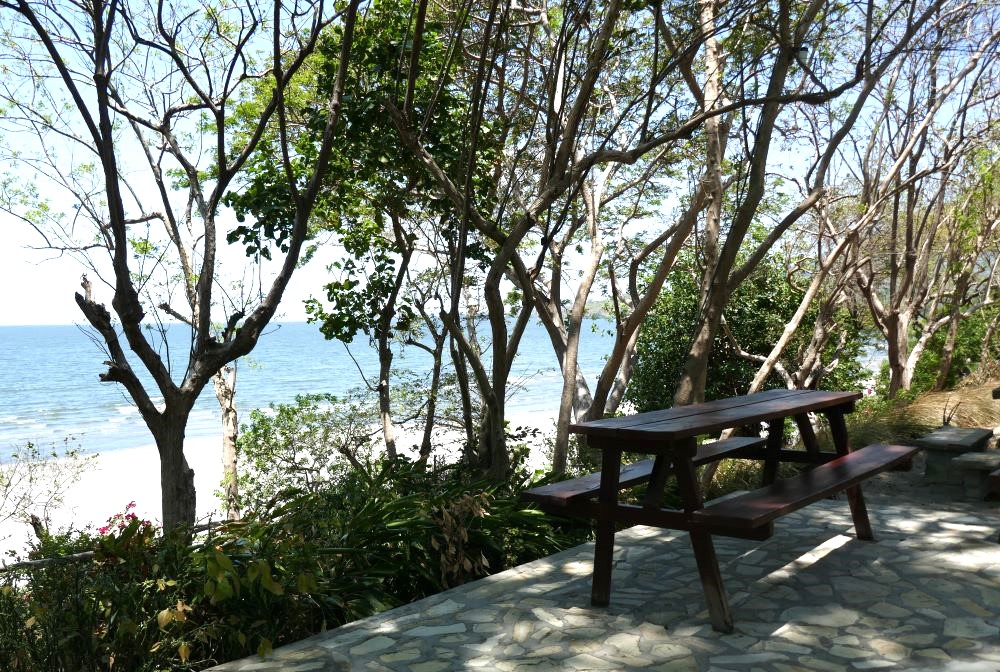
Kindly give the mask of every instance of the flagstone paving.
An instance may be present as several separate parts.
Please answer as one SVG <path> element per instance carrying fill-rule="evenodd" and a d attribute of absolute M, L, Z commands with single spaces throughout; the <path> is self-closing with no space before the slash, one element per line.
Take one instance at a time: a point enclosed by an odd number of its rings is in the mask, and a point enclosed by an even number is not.
<path fill-rule="evenodd" d="M 281 648 L 267 659 L 252 657 L 213 668 L 216 672 L 379 671 L 443 672 L 451 670 L 565 670 L 764 671 L 919 670 L 955 672 L 1000 672 L 1000 505 L 981 502 L 946 510 L 913 504 L 869 503 L 876 543 L 856 540 L 845 501 L 823 501 L 777 522 L 775 535 L 764 543 L 716 537 L 716 546 L 737 629 L 730 635 L 711 630 L 688 538 L 682 533 L 638 526 L 617 534 L 612 602 L 609 608 L 592 608 L 589 603 L 592 544 L 587 544 Z"/>

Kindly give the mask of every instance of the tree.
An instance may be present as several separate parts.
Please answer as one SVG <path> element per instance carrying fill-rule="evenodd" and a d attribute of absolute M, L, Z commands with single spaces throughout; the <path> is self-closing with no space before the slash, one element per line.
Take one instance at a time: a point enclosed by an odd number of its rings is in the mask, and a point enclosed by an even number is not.
<path fill-rule="evenodd" d="M 429 175 L 415 158 L 401 151 L 394 127 L 379 103 L 389 95 L 404 94 L 413 115 L 426 116 L 425 135 L 436 146 L 452 146 L 457 132 L 455 120 L 465 102 L 459 91 L 439 89 L 433 74 L 447 56 L 437 22 L 426 23 L 421 38 L 424 71 L 408 83 L 402 79 L 410 41 L 409 24 L 417 8 L 413 3 L 390 1 L 371 2 L 352 33 L 352 61 L 347 64 L 345 85 L 351 92 L 339 108 L 339 143 L 325 159 L 326 180 L 322 186 L 315 228 L 328 237 L 325 244 L 343 247 L 341 258 L 328 267 L 331 278 L 323 287 L 323 297 L 308 300 L 307 311 L 326 338 L 339 340 L 349 347 L 360 334 L 366 336 L 380 359 L 377 373 L 358 370 L 370 390 L 377 394 L 386 454 L 392 460 L 397 456 L 392 388 L 394 350 L 406 345 L 424 346 L 413 338 L 421 309 L 412 296 L 425 291 L 411 280 L 412 262 L 420 244 L 426 250 L 443 215 L 436 192 L 428 187 Z M 296 143 L 312 145 L 319 141 L 326 120 L 324 110 L 315 108 L 311 88 L 327 96 L 338 81 L 330 75 L 339 68 L 344 32 L 335 28 L 326 34 L 309 66 L 313 80 L 300 79 L 300 88 L 291 95 L 288 113 Z M 284 198 L 284 178 L 272 169 L 281 156 L 280 137 L 273 135 L 263 141 L 259 161 L 252 166 L 253 188 L 230 200 L 241 212 L 259 219 Z M 259 242 L 257 229 L 241 226 L 233 232 L 253 251 Z M 286 224 L 280 223 L 262 234 L 271 243 L 290 235 Z M 436 345 L 427 350 L 435 359 L 430 387 L 438 389 L 441 356 Z M 425 424 L 424 453 L 429 453 L 429 423 L 433 423 L 433 411 Z M 305 156 L 298 170 L 308 170 L 316 155 Z M 438 106 L 436 114 L 429 111 L 432 103 Z"/>
<path fill-rule="evenodd" d="M 914 371 L 924 348 L 938 330 L 950 324 L 956 329 L 959 318 L 984 304 L 976 297 L 989 295 L 994 273 L 984 255 L 995 246 L 998 222 L 995 208 L 990 207 L 993 164 L 990 156 L 995 139 L 996 102 L 1000 93 L 996 88 L 1000 26 L 988 8 L 981 14 L 954 16 L 931 35 L 880 86 L 879 105 L 866 141 L 854 149 L 860 215 L 872 222 L 867 234 L 885 254 L 868 256 L 855 277 L 858 290 L 868 306 L 876 327 L 886 338 L 890 397 L 910 388 Z"/>
<path fill-rule="evenodd" d="M 194 522 L 196 496 L 192 473 L 184 454 L 185 427 L 192 407 L 205 385 L 227 364 L 251 352 L 272 317 L 300 257 L 327 163 L 318 159 L 311 174 L 295 172 L 302 152 L 309 151 L 322 159 L 332 152 L 351 43 L 345 38 L 336 84 L 323 103 L 328 115 L 320 140 L 308 148 L 289 142 L 285 95 L 325 29 L 336 23 L 350 37 L 360 4 L 355 0 L 337 11 L 321 0 L 272 4 L 270 16 L 259 4 L 75 2 L 0 0 L 0 16 L 5 29 L 3 98 L 8 138 L 33 135 L 35 152 L 12 155 L 12 161 L 48 186 L 64 190 L 76 203 L 65 215 L 43 203 L 17 212 L 56 250 L 80 257 L 113 293 L 111 313 L 91 288 L 75 296 L 81 312 L 105 343 L 108 369 L 100 380 L 123 385 L 156 441 L 160 459 L 163 523 L 166 530 Z M 287 199 L 252 226 L 263 231 L 283 220 L 289 233 L 274 245 L 282 257 L 251 311 L 213 321 L 220 236 L 226 194 L 241 186 L 241 178 L 267 132 L 281 137 L 282 154 L 274 170 L 284 176 Z M 162 253 L 175 259 L 183 275 L 177 283 L 190 313 L 191 345 L 183 367 L 172 367 L 143 329 L 151 305 L 144 304 L 139 293 L 148 279 L 134 269 L 132 250 L 149 242 L 162 245 Z M 259 88 L 269 93 L 236 133 L 233 123 Z M 270 259 L 272 248 L 262 243 L 255 252 Z M 138 375 L 136 364 L 150 374 L 151 384 Z M 223 324 L 221 338 L 213 333 L 213 322 Z"/>
<path fill-rule="evenodd" d="M 934 16 L 931 6 L 913 12 L 874 14 L 848 6 L 727 5 L 704 1 L 696 7 L 662 2 L 646 7 L 650 15 L 633 14 L 619 26 L 622 49 L 610 51 L 586 115 L 573 139 L 553 134 L 578 148 L 571 165 L 585 169 L 538 223 L 537 248 L 527 248 L 522 262 L 537 279 L 529 294 L 535 297 L 566 377 L 556 441 L 556 471 L 563 463 L 570 412 L 583 419 L 594 419 L 614 410 L 629 379 L 637 337 L 687 236 L 695 235 L 703 260 L 701 292 L 702 317 L 674 401 L 684 403 L 701 398 L 709 353 L 730 295 L 796 220 L 819 200 L 835 149 L 857 117 L 880 74 L 900 57 L 909 38 Z M 775 163 L 772 140 L 782 116 L 798 108 L 824 107 L 848 97 L 846 117 L 832 126 L 811 172 L 811 187 L 800 201 L 777 216 L 772 230 L 738 269 L 733 265 L 751 227 L 770 206 L 763 198 Z M 604 287 L 616 321 L 616 343 L 591 395 L 588 384 L 576 373 L 574 344 L 582 312 L 600 267 L 605 265 Z M 672 190 L 677 206 L 646 239 L 624 233 L 641 217 L 649 218 L 661 193 Z M 865 67 L 830 56 L 844 37 L 839 25 L 860 25 L 859 51 L 871 57 Z M 572 301 L 564 300 L 561 288 L 574 245 L 590 247 L 582 261 Z M 615 216 L 612 201 L 623 196 L 632 215 Z M 547 274 L 529 259 L 547 256 Z M 557 129 L 559 116 L 539 117 Z M 559 64 L 558 56 L 547 56 L 539 62 Z M 576 39 L 568 28 L 558 39 Z M 557 71 L 550 75 L 553 81 L 565 81 Z M 894 39 L 885 44 L 881 37 L 890 32 Z M 528 170 L 520 169 L 521 189 Z M 630 73 L 617 80 L 611 72 Z M 591 155 L 581 148 L 600 147 Z"/>
<path fill-rule="evenodd" d="M 703 398 L 710 348 L 719 329 L 728 299 L 781 237 L 822 198 L 827 189 L 832 166 L 840 146 L 864 112 L 877 84 L 915 43 L 929 43 L 940 28 L 962 20 L 974 7 L 945 8 L 945 4 L 934 0 L 923 5 L 899 3 L 890 8 L 823 7 L 815 2 L 796 12 L 779 3 L 775 17 L 776 56 L 772 68 L 753 72 L 742 88 L 761 92 L 766 100 L 752 115 L 741 114 L 736 132 L 741 153 L 731 161 L 737 169 L 729 187 L 734 203 L 732 217 L 720 242 L 718 256 L 706 259 L 700 318 L 674 398 L 675 403 L 689 403 Z M 843 112 L 831 116 L 823 147 L 807 172 L 808 187 L 802 198 L 777 219 L 768 235 L 740 266 L 735 263 L 765 198 L 776 132 L 789 132 L 779 124 L 783 112 L 792 113 L 796 106 L 782 105 L 780 93 L 788 88 L 814 90 L 815 96 L 803 96 L 811 104 L 826 103 L 851 93 L 841 102 Z M 741 39 L 753 43 L 754 37 L 744 35 Z M 845 52 L 844 43 L 855 45 Z"/>
<path fill-rule="evenodd" d="M 755 384 L 756 368 L 763 352 L 769 352 L 782 333 L 789 318 L 797 309 L 807 289 L 797 283 L 789 257 L 775 252 L 764 259 L 751 276 L 737 288 L 727 305 L 720 332 L 713 346 L 705 397 L 709 400 L 745 394 Z M 701 268 L 692 249 L 688 247 L 671 271 L 664 291 L 648 317 L 637 347 L 637 359 L 626 397 L 640 412 L 662 408 L 669 400 L 687 354 L 688 336 L 697 325 Z M 811 334 L 798 333 L 757 390 L 777 387 L 800 388 L 806 386 L 797 377 L 802 361 L 811 357 Z M 861 344 L 861 333 L 846 327 L 842 332 L 850 342 L 825 348 L 819 359 L 835 364 L 823 370 L 823 375 L 839 374 L 824 382 L 835 389 L 857 386 L 858 366 L 843 365 L 846 360 L 855 360 Z M 820 321 L 820 309 L 814 306 L 805 319 L 808 323 Z M 763 235 L 759 229 L 754 235 L 755 241 Z M 810 387 L 818 387 L 821 380 L 814 380 Z"/>

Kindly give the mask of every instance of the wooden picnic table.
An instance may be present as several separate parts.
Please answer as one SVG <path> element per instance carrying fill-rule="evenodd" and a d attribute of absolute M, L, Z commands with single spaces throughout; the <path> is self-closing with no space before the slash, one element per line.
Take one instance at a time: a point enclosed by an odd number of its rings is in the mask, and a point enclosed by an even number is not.
<path fill-rule="evenodd" d="M 601 450 L 601 472 L 580 478 L 551 484 L 528 491 L 524 497 L 552 513 L 597 519 L 592 598 L 594 606 L 606 606 L 610 600 L 615 526 L 626 522 L 688 531 L 714 629 L 731 633 L 733 622 L 713 544 L 712 534 L 764 540 L 774 534 L 774 519 L 845 489 L 858 538 L 874 539 L 859 483 L 869 476 L 911 459 L 916 447 L 875 445 L 851 451 L 844 416 L 853 410 L 860 393 L 799 390 L 772 390 L 761 393 L 572 425 L 569 431 L 586 436 L 589 446 Z M 762 488 L 705 505 L 696 467 L 725 457 L 763 460 Z M 767 428 L 766 438 L 742 437 L 699 445 L 699 436 L 762 422 Z M 809 418 L 811 412 L 826 416 L 835 451 L 822 451 Z M 665 480 L 672 475 L 677 481 L 681 504 L 680 510 L 662 507 Z M 799 431 L 805 450 L 789 450 L 784 447 L 784 424 L 791 417 Z M 619 502 L 619 490 L 642 483 L 649 484 L 642 504 Z M 776 479 L 780 462 L 806 463 L 810 470 L 792 478 Z M 637 463 L 622 465 L 625 453 L 647 454 L 654 457 Z"/>

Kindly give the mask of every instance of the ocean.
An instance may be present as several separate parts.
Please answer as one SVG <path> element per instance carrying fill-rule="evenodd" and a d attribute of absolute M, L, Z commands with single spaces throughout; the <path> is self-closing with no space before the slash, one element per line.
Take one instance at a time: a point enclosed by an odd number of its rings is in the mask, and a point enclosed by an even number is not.
<path fill-rule="evenodd" d="M 12 451 L 30 441 L 43 450 L 66 443 L 85 452 L 110 452 L 152 443 L 152 437 L 122 386 L 98 381 L 106 355 L 87 328 L 67 326 L 0 326 L 0 462 L 9 457 Z M 358 337 L 349 354 L 343 343 L 325 340 L 314 324 L 280 323 L 269 328 L 249 357 L 239 363 L 236 401 L 242 422 L 250 410 L 293 401 L 296 395 L 318 393 L 341 395 L 363 384 L 359 367 L 369 375 L 377 374 L 377 357 L 364 336 Z M 542 325 L 533 321 L 526 330 L 510 379 L 517 386 L 507 405 L 508 418 L 521 423 L 545 423 L 557 413 L 562 381 L 551 345 Z M 582 338 L 580 365 L 588 380 L 594 381 L 614 343 L 606 322 L 598 322 L 596 331 L 586 324 Z M 211 383 L 203 391 L 188 422 L 187 438 L 221 437 L 219 409 Z M 170 329 L 168 341 L 179 381 L 186 358 L 188 331 L 176 325 Z M 430 356 L 412 346 L 394 358 L 394 366 L 420 372 L 430 369 Z"/>

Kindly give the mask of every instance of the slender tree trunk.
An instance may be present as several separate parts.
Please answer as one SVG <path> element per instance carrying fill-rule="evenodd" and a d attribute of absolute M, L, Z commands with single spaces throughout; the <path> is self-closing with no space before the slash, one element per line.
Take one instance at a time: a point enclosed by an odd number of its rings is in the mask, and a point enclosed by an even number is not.
<path fill-rule="evenodd" d="M 708 200 L 705 215 L 703 243 L 704 270 L 699 302 L 704 312 L 675 392 L 674 405 L 683 405 L 704 401 L 708 361 L 725 306 L 731 293 L 727 290 L 728 276 L 731 265 L 721 263 L 719 247 L 723 199 L 722 161 L 725 144 L 722 134 L 723 126 L 718 116 L 712 116 L 705 121 L 706 161 L 705 179 Z M 707 112 L 713 111 L 721 104 L 722 52 L 716 33 L 716 0 L 699 0 L 700 30 L 705 38 L 705 67 L 706 71 L 702 107 Z"/>
<path fill-rule="evenodd" d="M 446 334 L 442 332 L 440 336 L 435 335 L 435 346 L 432 352 L 433 362 L 431 384 L 426 409 L 424 428 L 419 453 L 419 460 L 426 464 L 432 452 L 432 433 L 436 418 L 436 403 L 440 388 L 443 351 Z"/>
<path fill-rule="evenodd" d="M 940 360 L 938 374 L 933 389 L 935 391 L 942 391 L 945 389 L 952 365 L 957 339 L 958 322 L 957 315 L 953 313 L 949 322 L 949 326 L 942 352 Z"/>
<path fill-rule="evenodd" d="M 552 472 L 556 474 L 563 474 L 566 470 L 568 458 L 568 449 L 569 441 L 568 428 L 572 418 L 573 403 L 576 395 L 577 384 L 579 338 L 580 324 L 572 322 L 568 326 L 566 354 L 563 359 L 563 382 L 558 413 L 556 437 L 553 449 L 553 457 Z"/>
<path fill-rule="evenodd" d="M 239 501 L 238 482 L 238 454 L 237 450 L 238 428 L 238 415 L 235 403 L 237 369 L 234 363 L 221 368 L 213 377 L 215 393 L 220 405 L 222 420 L 222 453 L 224 496 L 224 501 L 227 517 L 231 520 L 238 520 L 241 514 Z"/>
<path fill-rule="evenodd" d="M 909 352 L 909 320 L 907 315 L 898 313 L 887 315 L 885 320 L 887 345 L 887 360 L 890 370 L 890 376 L 888 397 L 893 400 L 901 390 L 908 390 L 910 385 L 907 363 Z"/>
<path fill-rule="evenodd" d="M 706 146 L 706 170 L 703 178 L 707 187 L 708 200 L 704 218 L 704 229 L 702 239 L 702 250 L 704 266 L 700 300 L 703 305 L 706 301 L 712 284 L 712 275 L 716 272 L 719 256 L 719 241 L 721 229 L 723 198 L 722 171 L 722 157 L 724 142 L 721 136 L 722 122 L 719 116 L 712 116 L 706 119 L 704 126 Z M 699 0 L 701 28 L 702 33 L 705 37 L 705 67 L 706 71 L 702 104 L 704 110 L 709 113 L 720 105 L 722 67 L 720 46 L 716 34 L 716 0 Z"/>
<path fill-rule="evenodd" d="M 456 381 L 459 391 L 463 425 L 466 435 L 466 454 L 470 459 L 475 454 L 477 441 L 474 423 L 474 417 L 468 368 L 465 357 L 452 337 L 450 343 L 451 356 L 455 369 Z"/>
<path fill-rule="evenodd" d="M 993 359 L 992 352 L 992 343 L 998 327 L 1000 324 L 1000 312 L 989 322 L 980 351 L 979 364 L 979 368 L 980 372 L 984 373 L 988 372 Z"/>
<path fill-rule="evenodd" d="M 964 274 L 957 284 L 951 312 L 949 316 L 948 329 L 940 360 L 938 375 L 934 387 L 934 391 L 941 391 L 945 389 L 952 365 L 957 341 L 957 334 L 961 313 L 961 301 L 968 289 L 966 278 Z"/>
<path fill-rule="evenodd" d="M 397 450 L 391 410 L 390 385 L 389 381 L 393 356 L 387 332 L 380 330 L 378 338 L 378 348 L 380 369 L 377 387 L 379 404 L 379 411 L 386 451 L 386 457 L 390 460 L 395 460 L 397 456 Z"/>
<path fill-rule="evenodd" d="M 610 169 L 597 170 L 592 182 L 585 182 L 582 186 L 588 233 L 591 242 L 589 263 L 585 266 L 568 317 L 566 329 L 566 346 L 562 361 L 563 382 L 553 452 L 553 472 L 559 474 L 566 472 L 569 442 L 569 427 L 576 404 L 579 400 L 579 352 L 582 322 L 585 314 L 586 302 L 596 278 L 598 268 L 604 255 L 605 243 L 599 226 L 600 212 Z"/>
<path fill-rule="evenodd" d="M 818 258 L 818 268 L 813 274 L 808 289 L 804 292 L 796 311 L 786 324 L 780 337 L 762 363 L 752 381 L 748 393 L 757 393 L 774 369 L 789 342 L 798 330 L 807 312 L 822 288 L 834 263 L 853 245 L 855 238 L 853 233 L 842 239 L 825 258 Z M 817 319 L 825 318 L 830 315 L 829 307 L 833 306 L 836 300 L 844 291 L 844 283 L 842 278 L 836 285 L 830 295 L 826 297 L 823 309 Z M 814 338 L 810 347 L 817 360 L 826 341 L 825 338 Z M 810 367 L 800 368 L 800 372 L 805 373 Z M 797 376 L 797 380 L 803 380 L 804 376 Z M 818 335 L 816 327 L 814 329 L 814 336 Z M 818 347 L 814 347 L 817 342 L 821 343 Z"/>

